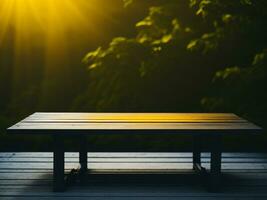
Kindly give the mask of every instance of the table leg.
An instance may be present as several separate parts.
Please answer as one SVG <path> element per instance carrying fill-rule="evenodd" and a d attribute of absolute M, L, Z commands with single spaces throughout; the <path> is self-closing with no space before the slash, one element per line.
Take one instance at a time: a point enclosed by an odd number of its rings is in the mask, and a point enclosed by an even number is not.
<path fill-rule="evenodd" d="M 62 137 L 56 136 L 54 138 L 54 155 L 53 160 L 54 158 L 53 165 L 54 163 L 53 170 L 53 190 L 56 192 L 60 192 L 64 191 L 65 187 L 64 176 L 64 142 Z"/>
<path fill-rule="evenodd" d="M 211 142 L 211 154 L 210 173 L 210 189 L 215 192 L 218 191 L 219 191 L 220 187 L 221 171 L 221 163 L 222 145 L 222 137 L 220 136 L 213 136 Z"/>
<path fill-rule="evenodd" d="M 201 170 L 201 137 L 199 136 L 193 136 L 193 169 L 197 171 Z"/>
<path fill-rule="evenodd" d="M 81 181 L 82 181 L 86 180 L 87 170 L 88 170 L 87 161 L 87 143 L 86 136 L 81 136 L 80 139 L 80 148 L 79 155 L 80 171 L 80 177 Z"/>

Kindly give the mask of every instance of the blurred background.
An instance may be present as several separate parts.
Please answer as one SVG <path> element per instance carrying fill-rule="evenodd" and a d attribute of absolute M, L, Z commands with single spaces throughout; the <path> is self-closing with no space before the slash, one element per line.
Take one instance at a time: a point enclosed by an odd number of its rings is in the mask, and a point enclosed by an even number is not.
<path fill-rule="evenodd" d="M 51 151 L 51 138 L 42 136 L 10 136 L 5 133 L 7 127 L 36 111 L 49 112 L 193 112 L 233 112 L 265 128 L 267 126 L 267 1 L 261 0 L 140 0 L 1 0 L 0 5 L 0 145 L 0 151 Z M 191 149 L 190 139 L 186 137 L 119 136 L 101 138 L 101 136 L 88 138 L 88 148 L 93 151 L 144 151 L 184 151 Z M 230 137 L 225 139 L 225 149 L 231 151 L 266 150 L 267 134 L 262 137 Z M 75 150 L 77 145 L 74 139 L 70 138 L 65 142 L 69 150 Z"/>

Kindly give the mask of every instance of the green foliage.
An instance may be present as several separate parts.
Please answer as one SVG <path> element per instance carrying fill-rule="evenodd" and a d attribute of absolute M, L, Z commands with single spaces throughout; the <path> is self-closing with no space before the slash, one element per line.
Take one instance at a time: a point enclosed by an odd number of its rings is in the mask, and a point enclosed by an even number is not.
<path fill-rule="evenodd" d="M 90 83 L 88 89 L 88 93 L 84 97 L 80 97 L 76 103 L 81 105 L 80 101 L 85 101 L 84 98 L 88 100 L 85 105 L 87 109 L 107 110 L 122 109 L 127 109 L 127 105 L 129 106 L 134 105 L 136 96 L 137 94 L 133 91 L 137 91 L 141 80 L 141 74 L 144 74 L 143 68 L 146 58 L 149 57 L 150 52 L 148 47 L 140 43 L 135 39 L 129 39 L 121 37 L 114 38 L 107 49 L 99 48 L 95 51 L 88 53 L 84 60 L 84 61 L 88 66 Z M 126 98 L 127 98 L 127 103 L 120 100 Z M 102 76 L 102 80 L 98 78 Z"/>
<path fill-rule="evenodd" d="M 212 96 L 213 97 L 205 98 L 202 101 L 203 105 L 212 110 L 233 111 L 245 115 L 263 123 L 266 119 L 266 115 L 267 105 L 266 106 L 267 98 L 266 92 L 267 86 L 267 53 L 266 49 L 260 53 L 256 54 L 252 63 L 248 66 L 243 68 L 237 67 L 230 67 L 223 70 L 217 72 L 213 80 L 214 86 L 214 90 L 216 90 Z"/>
<path fill-rule="evenodd" d="M 161 1 L 160 5 L 150 6 L 148 16 L 136 24 L 137 34 L 135 38 L 116 38 L 111 41 L 108 48 L 99 48 L 95 51 L 88 53 L 84 59 L 89 69 L 88 90 L 76 100 L 74 109 L 89 110 L 95 109 L 99 111 L 115 110 L 118 111 L 167 111 L 182 110 L 186 111 L 191 106 L 191 110 L 196 109 L 202 90 L 208 81 L 201 81 L 207 77 L 197 75 L 204 69 L 194 67 L 197 60 L 188 60 L 189 54 L 185 48 L 193 34 L 191 24 L 196 17 L 191 10 L 187 1 L 182 1 L 178 3 L 175 1 Z M 185 23 L 180 23 L 180 17 L 186 17 Z M 192 96 L 196 97 L 199 99 L 192 98 Z M 207 76 L 211 76 L 208 72 Z"/>
<path fill-rule="evenodd" d="M 76 100 L 75 108 L 105 110 L 113 110 L 122 111 L 127 110 L 140 111 L 144 110 L 161 111 L 165 110 L 176 111 L 196 111 L 203 110 L 236 112 L 248 116 L 260 115 L 261 109 L 266 110 L 266 97 L 264 92 L 266 83 L 265 68 L 265 50 L 267 42 L 266 37 L 266 23 L 267 5 L 265 0 L 239 0 L 235 1 L 223 0 L 190 0 L 178 1 L 170 0 L 164 1 L 159 0 L 155 1 L 148 1 L 150 5 L 147 16 L 136 24 L 137 33 L 135 38 L 115 38 L 110 44 L 108 48 L 99 48 L 95 51 L 89 53 L 85 58 L 86 63 L 89 68 L 88 90 Z M 125 6 L 130 7 L 140 3 L 138 0 L 125 0 Z M 259 50 L 263 52 L 258 54 Z"/>
<path fill-rule="evenodd" d="M 202 52 L 202 54 L 215 56 L 219 59 L 217 61 L 223 64 L 221 67 L 222 69 L 215 73 L 209 93 L 209 96 L 202 99 L 202 105 L 210 111 L 225 111 L 238 113 L 264 125 L 267 121 L 266 110 L 266 87 L 267 83 L 266 76 L 266 47 L 267 43 L 266 36 L 267 31 L 266 29 L 267 25 L 266 21 L 267 7 L 266 1 L 228 1 L 219 0 L 206 2 L 211 5 L 201 5 L 201 1 L 195 2 L 194 6 L 199 6 L 199 9 L 203 11 L 202 17 L 211 22 L 213 21 L 214 30 L 208 34 L 208 36 L 203 35 L 199 38 L 191 41 L 188 47 L 189 50 Z M 215 6 L 218 12 L 213 12 Z"/>
<path fill-rule="evenodd" d="M 241 0 L 237 1 L 219 0 L 212 1 L 206 0 L 192 0 L 190 5 L 196 9 L 196 14 L 201 15 L 206 22 L 210 25 L 210 31 L 206 32 L 199 38 L 192 40 L 191 45 L 187 46 L 189 50 L 199 50 L 205 54 L 211 51 L 211 52 L 218 51 L 220 54 L 227 55 L 227 51 L 232 48 L 231 55 L 238 55 L 241 62 L 245 59 L 243 53 L 249 53 L 250 58 L 256 51 L 260 51 L 259 46 L 263 47 L 266 40 L 265 33 L 266 35 L 266 22 L 264 19 L 267 13 L 266 10 L 267 6 L 266 1 L 247 1 Z M 237 53 L 232 51 L 240 51 L 240 48 L 251 49 Z M 230 56 L 229 61 L 234 60 Z M 259 29 L 264 31 L 259 31 Z"/>
<path fill-rule="evenodd" d="M 123 0 L 124 4 L 125 8 L 126 7 L 130 6 L 133 2 L 133 0 Z"/>

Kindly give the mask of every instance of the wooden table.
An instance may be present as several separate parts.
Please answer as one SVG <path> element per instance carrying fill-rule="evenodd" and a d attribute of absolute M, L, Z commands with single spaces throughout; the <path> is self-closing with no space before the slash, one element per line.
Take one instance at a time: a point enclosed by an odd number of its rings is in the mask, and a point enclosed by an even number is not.
<path fill-rule="evenodd" d="M 54 152 L 54 166 L 53 170 L 54 180 L 54 191 L 64 191 L 65 186 L 64 177 L 64 153 L 65 151 L 63 143 L 64 136 L 70 135 L 80 137 L 80 143 L 79 159 L 80 165 L 80 174 L 84 175 L 87 171 L 87 159 L 86 136 L 94 135 L 127 134 L 143 134 L 162 135 L 167 134 L 190 135 L 194 139 L 193 152 L 193 169 L 199 172 L 203 172 L 203 167 L 201 167 L 201 138 L 206 137 L 211 141 L 211 146 L 210 150 L 211 154 L 210 174 L 210 184 L 213 190 L 218 190 L 220 181 L 221 168 L 222 136 L 238 134 L 257 134 L 261 132 L 261 128 L 234 114 L 228 113 L 35 113 L 7 129 L 8 134 L 49 134 L 53 136 L 55 145 Z"/>

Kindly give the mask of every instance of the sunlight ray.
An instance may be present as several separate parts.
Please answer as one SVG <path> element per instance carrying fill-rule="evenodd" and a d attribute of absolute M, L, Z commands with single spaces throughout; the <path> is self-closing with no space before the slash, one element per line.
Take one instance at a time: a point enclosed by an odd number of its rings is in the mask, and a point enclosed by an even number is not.
<path fill-rule="evenodd" d="M 73 77 L 66 77 L 65 73 L 71 76 L 74 67 L 73 62 L 74 58 L 71 59 L 74 53 L 75 49 L 79 49 L 80 58 L 75 58 L 76 65 L 80 62 L 82 57 L 86 52 L 82 52 L 81 45 L 85 50 L 85 43 L 102 40 L 107 34 L 105 31 L 110 29 L 105 24 L 114 24 L 118 23 L 113 14 L 117 12 L 118 7 L 113 6 L 114 3 L 107 3 L 105 1 L 93 0 L 1 0 L 0 9 L 0 48 L 5 48 L 1 44 L 3 40 L 11 47 L 10 56 L 12 62 L 9 66 L 12 73 L 11 80 L 12 78 L 12 98 L 21 93 L 23 88 L 27 87 L 27 80 L 38 79 L 34 74 L 35 71 L 40 71 L 39 75 L 42 80 L 40 83 L 40 92 L 45 96 L 49 94 L 56 96 L 62 87 L 67 87 L 67 80 Z M 62 74 L 62 77 L 55 77 L 55 74 Z M 42 99 L 50 99 L 48 97 Z M 114 2 L 115 5 L 119 2 Z"/>
<path fill-rule="evenodd" d="M 8 27 L 9 27 L 12 15 L 12 9 L 14 6 L 15 0 L 4 0 L 1 2 L 0 9 L 0 26 L 1 24 L 0 33 L 0 44 L 1 44 L 7 31 Z"/>

